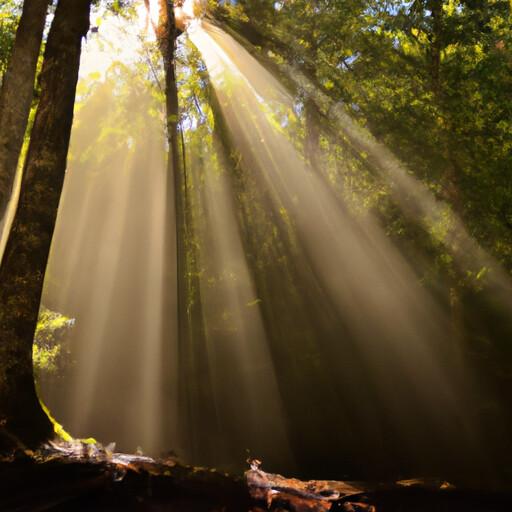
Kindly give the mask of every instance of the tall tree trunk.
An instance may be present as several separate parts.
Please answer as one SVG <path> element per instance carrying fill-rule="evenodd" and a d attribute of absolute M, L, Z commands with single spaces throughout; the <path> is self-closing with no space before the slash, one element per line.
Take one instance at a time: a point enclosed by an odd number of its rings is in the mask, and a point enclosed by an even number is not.
<path fill-rule="evenodd" d="M 304 105 L 305 138 L 304 139 L 304 155 L 309 164 L 318 172 L 321 172 L 320 165 L 320 137 L 318 109 L 312 98 L 306 94 Z M 310 33 L 310 51 L 313 58 L 311 61 L 305 64 L 305 70 L 308 76 L 314 77 L 316 82 L 317 74 L 315 64 L 318 57 L 317 22 L 317 14 L 318 4 L 317 0 L 311 0 L 312 15 Z"/>
<path fill-rule="evenodd" d="M 184 433 L 180 426 L 184 422 L 189 424 L 190 406 L 186 398 L 188 393 L 182 389 L 185 384 L 184 366 L 183 361 L 187 359 L 186 353 L 188 342 L 187 336 L 189 288 L 188 283 L 186 242 L 187 236 L 187 227 L 185 210 L 187 193 L 180 154 L 179 112 L 178 95 L 175 68 L 175 52 L 178 33 L 175 22 L 173 0 L 159 0 L 159 18 L 156 34 L 164 68 L 165 80 L 167 142 L 168 149 L 167 164 L 167 216 L 169 228 L 175 223 L 175 232 L 167 231 L 166 252 L 167 256 L 164 277 L 167 284 L 165 298 L 163 304 L 163 319 L 171 319 L 172 315 L 168 308 L 175 307 L 177 326 L 172 332 L 169 325 L 164 325 L 164 351 L 165 356 L 164 368 L 168 363 L 167 358 L 172 357 L 170 346 L 175 342 L 178 350 L 173 356 L 178 359 L 174 363 L 178 377 L 176 381 L 165 385 L 174 385 L 176 389 L 169 389 L 168 393 L 177 401 L 178 418 L 168 420 L 176 425 L 179 447 L 190 453 L 187 440 L 190 436 Z M 170 264 L 174 259 L 172 253 L 175 249 L 176 265 Z M 177 336 L 177 340 L 171 340 L 172 336 Z M 176 281 L 172 278 L 176 275 Z"/>
<path fill-rule="evenodd" d="M 440 111 L 444 113 L 446 128 L 444 132 L 443 155 L 446 162 L 444 172 L 444 192 L 446 199 L 454 210 L 455 214 L 463 218 L 463 200 L 458 182 L 461 173 L 454 150 L 454 138 L 450 113 L 446 111 L 443 104 L 444 94 L 441 78 L 441 57 L 444 42 L 443 25 L 443 0 L 429 0 L 427 4 L 432 16 L 432 28 L 430 36 L 430 66 L 432 89 Z M 449 277 L 448 299 L 450 307 L 450 314 L 452 331 L 451 336 L 455 352 L 458 357 L 464 337 L 463 291 L 457 275 Z"/>
<path fill-rule="evenodd" d="M 429 0 L 427 5 L 431 12 L 432 22 L 432 30 L 430 36 L 430 61 L 432 85 L 433 90 L 436 94 L 440 92 L 440 74 L 441 56 L 443 41 L 443 22 L 442 18 L 443 14 L 443 0 Z"/>
<path fill-rule="evenodd" d="M 168 151 L 168 168 L 169 176 L 173 176 L 176 200 L 175 206 L 177 229 L 184 225 L 183 220 L 183 205 L 184 197 L 183 190 L 184 184 L 180 154 L 180 141 L 178 125 L 179 116 L 178 93 L 175 72 L 175 49 L 178 32 L 175 23 L 173 4 L 172 0 L 159 0 L 160 11 L 157 32 L 157 38 L 160 51 L 162 55 L 165 75 L 165 85 Z"/>
<path fill-rule="evenodd" d="M 308 96 L 305 101 L 304 109 L 305 117 L 305 130 L 304 151 L 306 159 L 316 172 L 322 172 L 321 166 L 320 149 L 320 136 L 318 108 L 313 100 Z"/>
<path fill-rule="evenodd" d="M 166 270 L 167 280 L 171 283 L 170 272 L 176 271 L 177 292 L 176 297 L 177 306 L 178 386 L 177 390 L 180 421 L 186 428 L 179 429 L 179 437 L 188 457 L 194 458 L 199 445 L 198 432 L 204 422 L 201 418 L 203 414 L 208 417 L 206 411 L 212 402 L 209 396 L 210 389 L 206 389 L 199 383 L 205 381 L 204 376 L 207 370 L 203 355 L 205 351 L 194 347 L 201 347 L 205 340 L 202 308 L 199 292 L 196 248 L 194 244 L 194 224 L 188 198 L 188 191 L 184 153 L 179 124 L 178 86 L 176 81 L 175 64 L 176 39 L 182 31 L 176 26 L 174 7 L 180 7 L 183 2 L 179 0 L 159 0 L 159 21 L 157 29 L 157 40 L 164 64 L 167 125 L 168 159 L 168 205 L 174 204 L 174 211 L 169 211 L 168 217 L 171 225 L 173 215 L 176 225 L 175 239 L 176 245 L 176 268 Z M 172 246 L 171 240 L 172 234 L 168 232 L 169 240 L 167 248 Z M 164 307 L 173 302 L 168 297 L 164 302 Z M 170 314 L 165 310 L 164 317 Z M 195 385 L 189 386 L 192 381 Z"/>
<path fill-rule="evenodd" d="M 40 51 L 49 0 L 25 0 L 9 65 L 3 79 L 0 95 L 0 222 L 4 216 L 6 208 L 10 197 L 30 110 L 33 94 L 37 63 Z"/>
<path fill-rule="evenodd" d="M 88 31 L 91 0 L 59 0 L 47 43 L 41 77 L 41 94 L 24 169 L 20 198 L 16 215 L 0 269 L 0 410 L 8 430 L 28 445 L 35 445 L 51 435 L 52 428 L 49 420 L 40 407 L 33 378 L 32 359 L 32 348 L 44 278 L 64 177 L 72 122 L 81 50 L 81 41 Z"/>

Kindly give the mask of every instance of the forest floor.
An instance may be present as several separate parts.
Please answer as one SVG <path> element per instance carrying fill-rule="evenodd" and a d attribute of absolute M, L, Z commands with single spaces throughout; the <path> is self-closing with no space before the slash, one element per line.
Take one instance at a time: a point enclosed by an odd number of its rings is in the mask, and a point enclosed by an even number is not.
<path fill-rule="evenodd" d="M 157 460 L 141 455 L 130 455 L 110 452 L 101 446 L 77 442 L 48 446 L 36 452 L 21 452 L 0 458 L 0 512 L 82 511 L 217 512 L 287 512 L 322 512 L 333 511 L 356 512 L 500 512 L 512 510 L 512 493 L 463 490 L 440 480 L 424 480 L 418 479 L 387 484 L 375 484 L 333 481 L 302 481 L 264 472 L 255 460 L 244 476 L 233 476 L 211 469 L 183 465 L 172 459 Z"/>

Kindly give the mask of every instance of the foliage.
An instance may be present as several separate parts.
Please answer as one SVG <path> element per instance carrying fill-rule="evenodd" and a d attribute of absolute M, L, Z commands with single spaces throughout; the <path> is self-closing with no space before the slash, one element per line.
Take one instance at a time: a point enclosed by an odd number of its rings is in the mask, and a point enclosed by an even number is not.
<path fill-rule="evenodd" d="M 429 289 L 449 315 L 455 344 L 459 343 L 464 363 L 485 381 L 489 394 L 482 390 L 474 402 L 483 422 L 498 423 L 503 420 L 483 418 L 489 410 L 498 411 L 510 422 L 510 391 L 512 384 L 511 319 L 485 282 L 492 270 L 485 265 L 469 270 L 460 267 L 445 243 L 458 215 L 472 237 L 499 261 L 509 273 L 512 268 L 511 170 L 512 166 L 512 6 L 508 0 L 481 2 L 458 0 L 341 0 L 304 0 L 282 1 L 240 0 L 236 2 L 211 2 L 212 16 L 278 77 L 294 96 L 296 120 L 289 125 L 289 133 L 301 141 L 306 160 L 311 142 L 320 156 L 316 169 L 356 213 L 368 210 L 377 215 L 390 238 L 412 264 L 423 286 Z M 226 154 L 231 157 L 231 172 L 239 205 L 239 218 L 248 259 L 256 284 L 284 395 L 287 385 L 299 391 L 303 378 L 319 383 L 323 379 L 339 382 L 344 378 L 329 367 L 328 347 L 347 340 L 343 325 L 331 323 L 306 278 L 294 265 L 293 244 L 286 241 L 287 224 L 271 213 L 261 191 L 257 190 L 227 139 Z M 396 183 L 383 181 L 369 155 L 349 142 L 342 129 L 330 121 L 333 108 L 340 106 L 404 162 L 410 175 L 446 204 L 429 222 L 398 207 L 393 192 Z M 294 78 L 304 74 L 330 101 L 326 108 L 313 102 L 311 92 Z M 294 354 L 284 364 L 285 342 L 294 347 Z M 192 152 L 207 139 L 203 136 L 193 146 Z M 294 378 L 293 371 L 299 368 L 303 376 Z M 406 198 L 414 214 L 413 199 Z M 326 385 L 324 396 L 333 391 Z"/>
<path fill-rule="evenodd" d="M 65 342 L 65 336 L 67 331 L 73 327 L 75 319 L 71 319 L 61 314 L 50 310 L 42 306 L 37 326 L 34 343 L 33 352 L 33 360 L 36 373 L 40 375 L 59 375 L 71 362 L 69 348 Z"/>
<path fill-rule="evenodd" d="M 0 80 L 6 70 L 10 54 L 13 46 L 16 29 L 21 10 L 21 6 L 22 2 L 19 0 L 4 0 L 0 5 Z"/>
<path fill-rule="evenodd" d="M 267 2 L 243 0 L 234 4 L 216 7 L 216 16 L 248 37 L 263 50 L 260 54 L 277 62 L 288 61 L 302 69 L 332 98 L 350 107 L 352 113 L 407 164 L 413 173 L 463 217 L 473 236 L 496 255 L 507 267 L 512 268 L 511 187 L 508 172 L 512 163 L 512 53 L 511 6 L 508 0 L 481 2 L 453 0 L 438 2 L 442 9 L 437 22 L 432 9 L 436 2 L 421 0 L 406 2 L 395 0 L 384 2 L 372 0 Z M 416 241 L 419 232 L 406 226 L 389 204 L 388 195 L 378 182 L 371 185 L 365 172 L 350 173 L 350 183 L 367 197 L 367 206 L 379 208 L 391 235 Z M 330 135 L 323 133 L 326 143 Z"/>

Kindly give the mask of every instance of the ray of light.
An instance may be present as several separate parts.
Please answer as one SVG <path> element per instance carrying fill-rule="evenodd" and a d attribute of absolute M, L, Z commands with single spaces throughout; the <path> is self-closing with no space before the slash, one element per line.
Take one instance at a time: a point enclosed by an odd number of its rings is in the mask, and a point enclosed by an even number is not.
<path fill-rule="evenodd" d="M 479 452 L 470 418 L 472 414 L 467 385 L 467 374 L 457 361 L 458 351 L 450 342 L 448 318 L 419 284 L 413 270 L 392 244 L 376 221 L 369 216 L 357 217 L 350 215 L 320 177 L 309 169 L 297 150 L 272 119 L 267 107 L 283 98 L 289 107 L 293 102 L 273 76 L 228 35 L 204 21 L 202 27 L 190 32 L 190 37 L 201 53 L 207 66 L 232 138 L 243 159 L 245 167 L 258 175 L 260 186 L 272 192 L 275 211 L 285 211 L 290 217 L 304 257 L 309 262 L 321 288 L 335 305 L 346 323 L 352 342 L 368 373 L 368 380 L 373 381 L 378 397 L 377 403 L 360 407 L 386 407 L 389 411 L 384 414 L 410 452 L 420 458 L 424 444 L 422 440 L 429 435 L 436 436 L 444 446 L 451 446 L 461 454 L 470 445 L 473 454 Z M 402 411 L 422 403 L 422 413 L 405 418 Z"/>
<path fill-rule="evenodd" d="M 176 447 L 176 428 L 169 429 L 168 416 L 176 417 L 175 400 L 165 384 L 169 378 L 164 371 L 172 368 L 174 361 L 164 364 L 164 355 L 173 355 L 172 346 L 176 340 L 172 310 L 165 312 L 163 306 L 167 288 L 176 285 L 163 278 L 165 260 L 175 257 L 163 248 L 167 230 L 173 230 L 166 217 L 166 177 L 164 132 L 160 116 L 149 113 L 164 106 L 156 103 L 147 83 L 138 83 L 142 78 L 130 74 L 129 67 L 119 66 L 98 79 L 83 77 L 79 88 L 89 90 L 75 116 L 69 162 L 48 269 L 43 300 L 44 304 L 75 319 L 75 326 L 66 335 L 65 345 L 69 350 L 69 366 L 59 378 L 41 375 L 39 379 L 43 397 L 54 414 L 72 434 L 84 437 L 93 436 L 103 442 L 116 441 L 121 449 L 134 451 L 138 446 L 157 455 L 166 447 Z M 136 52 L 140 42 L 134 33 L 131 40 L 132 51 Z M 94 59 L 94 53 L 86 54 L 83 59 Z M 116 58 L 111 51 L 111 62 Z"/>

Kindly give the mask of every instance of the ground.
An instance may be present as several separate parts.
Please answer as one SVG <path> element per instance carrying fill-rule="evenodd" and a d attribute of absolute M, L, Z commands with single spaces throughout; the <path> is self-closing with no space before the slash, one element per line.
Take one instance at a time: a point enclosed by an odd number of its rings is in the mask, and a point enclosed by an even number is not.
<path fill-rule="evenodd" d="M 459 489 L 445 481 L 417 479 L 385 484 L 324 481 L 304 482 L 261 471 L 258 461 L 251 461 L 251 466 L 244 476 L 233 476 L 211 469 L 183 465 L 172 459 L 156 460 L 144 456 L 114 453 L 101 446 L 74 441 L 46 446 L 36 452 L 16 452 L 0 459 L 0 511 L 7 512 L 51 511 L 95 511 L 244 512 L 263 512 L 267 510 L 278 512 L 321 512 L 328 511 L 361 512 L 457 512 L 500 512 L 512 509 L 512 493 L 492 491 L 475 491 Z"/>

